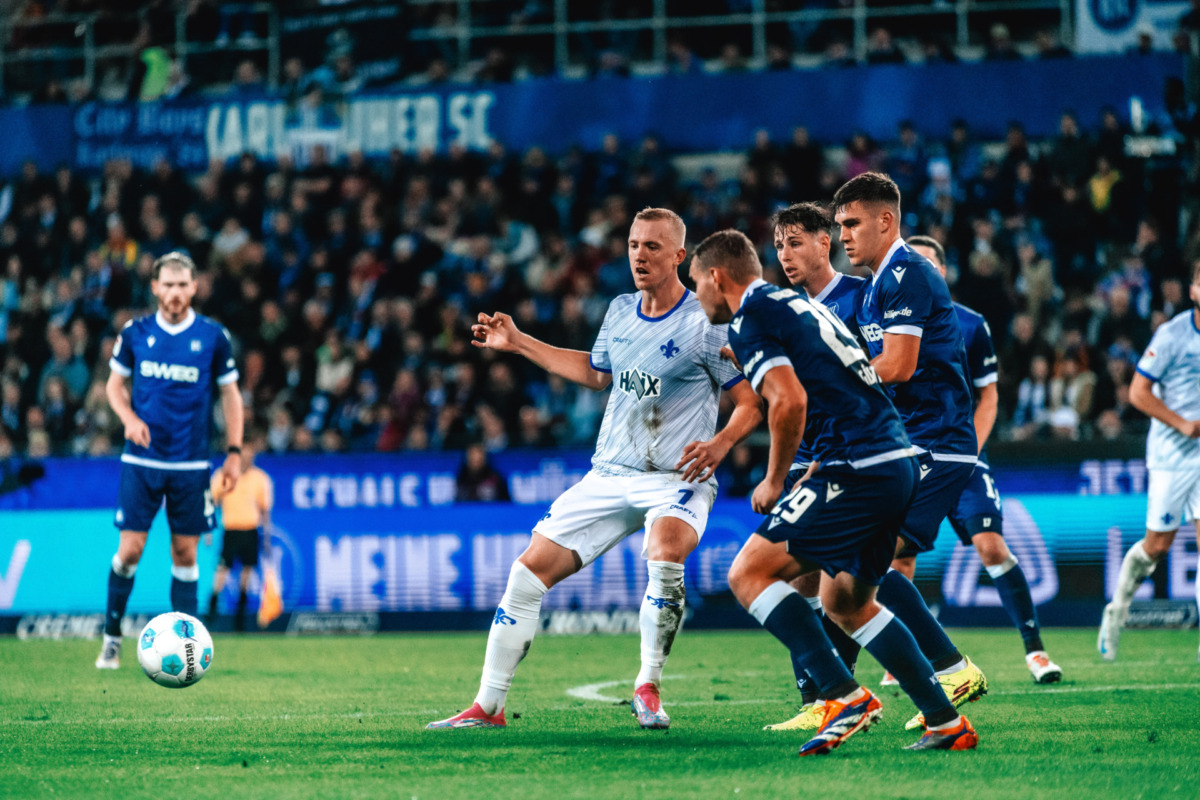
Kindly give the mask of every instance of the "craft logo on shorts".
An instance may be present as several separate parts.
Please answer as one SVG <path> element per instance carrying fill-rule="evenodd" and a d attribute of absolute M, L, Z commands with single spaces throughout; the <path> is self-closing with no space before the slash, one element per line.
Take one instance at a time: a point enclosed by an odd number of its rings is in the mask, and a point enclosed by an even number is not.
<path fill-rule="evenodd" d="M 656 397 L 660 395 L 661 389 L 661 379 L 652 375 L 636 369 L 622 371 L 619 376 L 619 388 L 623 391 L 634 396 L 639 400 L 648 397 Z"/>

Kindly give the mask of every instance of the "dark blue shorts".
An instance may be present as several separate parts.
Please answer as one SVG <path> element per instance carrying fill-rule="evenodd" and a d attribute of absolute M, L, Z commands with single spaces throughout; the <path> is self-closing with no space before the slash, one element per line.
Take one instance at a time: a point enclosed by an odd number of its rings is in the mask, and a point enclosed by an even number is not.
<path fill-rule="evenodd" d="M 208 469 L 182 470 L 167 470 L 122 463 L 118 508 L 113 522 L 119 530 L 147 532 L 165 498 L 168 523 L 171 533 L 183 535 L 198 535 L 212 531 L 215 526 L 215 508 L 212 501 Z"/>
<path fill-rule="evenodd" d="M 869 584 L 878 585 L 890 566 L 901 526 L 917 486 L 919 472 L 917 458 L 909 457 L 858 470 L 845 466 L 824 467 L 783 497 L 755 532 L 772 542 L 786 543 L 788 552 L 799 560 L 815 564 L 831 576 L 843 571 Z"/>
<path fill-rule="evenodd" d="M 955 508 L 975 469 L 975 464 L 954 461 L 934 460 L 928 452 L 919 456 L 921 475 L 915 497 L 904 520 L 901 533 L 907 544 L 906 553 L 923 553 L 932 550 L 942 521 L 948 517 Z"/>
<path fill-rule="evenodd" d="M 964 544 L 971 545 L 973 537 L 982 532 L 992 532 L 1002 535 L 1002 500 L 986 464 L 980 463 L 976 467 L 954 510 L 949 514 L 949 519 L 955 532 Z"/>

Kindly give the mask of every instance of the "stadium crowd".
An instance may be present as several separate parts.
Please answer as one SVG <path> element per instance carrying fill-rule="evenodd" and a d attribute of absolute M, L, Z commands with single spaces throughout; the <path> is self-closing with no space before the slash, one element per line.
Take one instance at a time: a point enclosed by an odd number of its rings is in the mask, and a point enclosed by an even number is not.
<path fill-rule="evenodd" d="M 120 445 L 121 430 L 103 395 L 115 334 L 131 316 L 153 308 L 149 266 L 162 253 L 183 248 L 202 266 L 196 307 L 227 324 L 236 342 L 247 409 L 275 451 L 418 450 L 447 448 L 587 445 L 594 437 L 605 397 L 566 384 L 522 363 L 470 348 L 468 326 L 479 311 L 508 310 L 521 328 L 560 346 L 589 350 L 611 297 L 632 288 L 624 241 L 632 213 L 647 205 L 666 205 L 683 214 L 691 242 L 729 225 L 748 232 L 775 265 L 767 222 L 770 212 L 799 198 L 828 199 L 843 179 L 875 167 L 891 174 L 904 190 L 906 229 L 933 235 L 948 247 L 955 295 L 988 318 L 1000 358 L 1002 435 L 1009 438 L 1114 436 L 1141 419 L 1126 396 L 1134 362 L 1156 325 L 1188 306 L 1189 269 L 1200 257 L 1200 233 L 1186 213 L 1194 196 L 1179 165 L 1127 160 L 1120 146 L 1122 126 L 1113 112 L 1090 128 L 1064 112 L 1059 137 L 1034 146 L 1015 123 L 1000 151 L 975 143 L 965 122 L 944 142 L 924 141 L 913 124 L 903 123 L 894 142 L 882 146 L 856 135 L 839 159 L 799 128 L 786 144 L 759 133 L 736 178 L 724 179 L 711 167 L 683 180 L 655 135 L 628 147 L 610 135 L 599 152 L 506 152 L 500 143 L 479 154 L 461 150 L 369 162 L 357 153 L 327 164 L 319 147 L 305 168 L 242 156 L 190 180 L 164 160 L 145 173 L 113 160 L 93 186 L 65 166 L 48 176 L 31 163 L 3 189 L 0 296 L 0 423 L 12 446 L 29 454 L 109 454 Z M 1161 121 L 1168 135 L 1189 136 L 1183 116 Z"/>

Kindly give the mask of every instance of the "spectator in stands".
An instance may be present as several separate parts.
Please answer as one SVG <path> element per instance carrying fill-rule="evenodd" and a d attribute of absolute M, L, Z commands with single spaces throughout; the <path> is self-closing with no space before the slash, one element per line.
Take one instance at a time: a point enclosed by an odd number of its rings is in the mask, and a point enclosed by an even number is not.
<path fill-rule="evenodd" d="M 1093 412 L 1093 400 L 1098 377 L 1088 368 L 1086 349 L 1078 345 L 1072 345 L 1064 350 L 1055 369 L 1055 375 L 1051 383 L 1051 405 L 1055 408 L 1068 407 L 1075 421 L 1075 434 L 1067 438 L 1076 438 L 1078 433 L 1078 425 L 1091 419 Z"/>
<path fill-rule="evenodd" d="M 904 64 L 907 60 L 904 55 L 895 44 L 889 30 L 884 27 L 876 27 L 869 35 L 867 45 L 867 63 L 872 65 L 887 64 Z"/>
<path fill-rule="evenodd" d="M 1009 28 L 1004 23 L 996 23 L 991 26 L 986 47 L 985 59 L 995 61 L 1002 61 L 1021 60 L 1022 58 L 1011 38 Z"/>
<path fill-rule="evenodd" d="M 692 75 L 701 73 L 703 69 L 700 59 L 684 39 L 679 36 L 673 36 L 667 41 L 667 66 L 670 72 L 681 75 Z"/>
<path fill-rule="evenodd" d="M 1035 33 L 1034 40 L 1036 51 L 1036 57 L 1040 59 L 1053 59 L 1071 57 L 1073 53 L 1059 41 L 1056 31 L 1051 28 L 1042 28 Z"/>
<path fill-rule="evenodd" d="M 462 502 L 502 502 L 510 499 L 506 480 L 491 463 L 486 449 L 479 443 L 472 443 L 466 449 L 463 463 L 457 475 L 457 501 Z"/>
<path fill-rule="evenodd" d="M 1059 135 L 1055 140 L 1046 161 L 1046 165 L 1054 182 L 1060 186 L 1077 185 L 1085 181 L 1090 174 L 1095 163 L 1092 144 L 1081 132 L 1076 115 L 1071 111 L 1065 111 L 1060 116 Z"/>
<path fill-rule="evenodd" d="M 1012 435 L 1014 439 L 1025 440 L 1039 436 L 1049 424 L 1051 416 L 1050 371 L 1049 363 L 1045 357 L 1037 355 L 1030 362 L 1029 375 L 1021 381 L 1018 390 L 1017 402 L 1012 421 L 1013 425 Z"/>

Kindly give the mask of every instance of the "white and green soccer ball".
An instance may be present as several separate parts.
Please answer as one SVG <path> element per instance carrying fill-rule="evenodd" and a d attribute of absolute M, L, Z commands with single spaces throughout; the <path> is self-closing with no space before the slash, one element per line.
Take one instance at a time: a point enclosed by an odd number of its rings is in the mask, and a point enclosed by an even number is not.
<path fill-rule="evenodd" d="M 213 657 L 213 645 L 211 636 L 203 624 L 195 617 L 179 612 L 169 612 L 155 617 L 145 627 L 138 638 L 137 653 L 139 662 L 148 677 L 159 685 L 171 688 L 185 688 L 199 681 L 211 666 Z"/>

